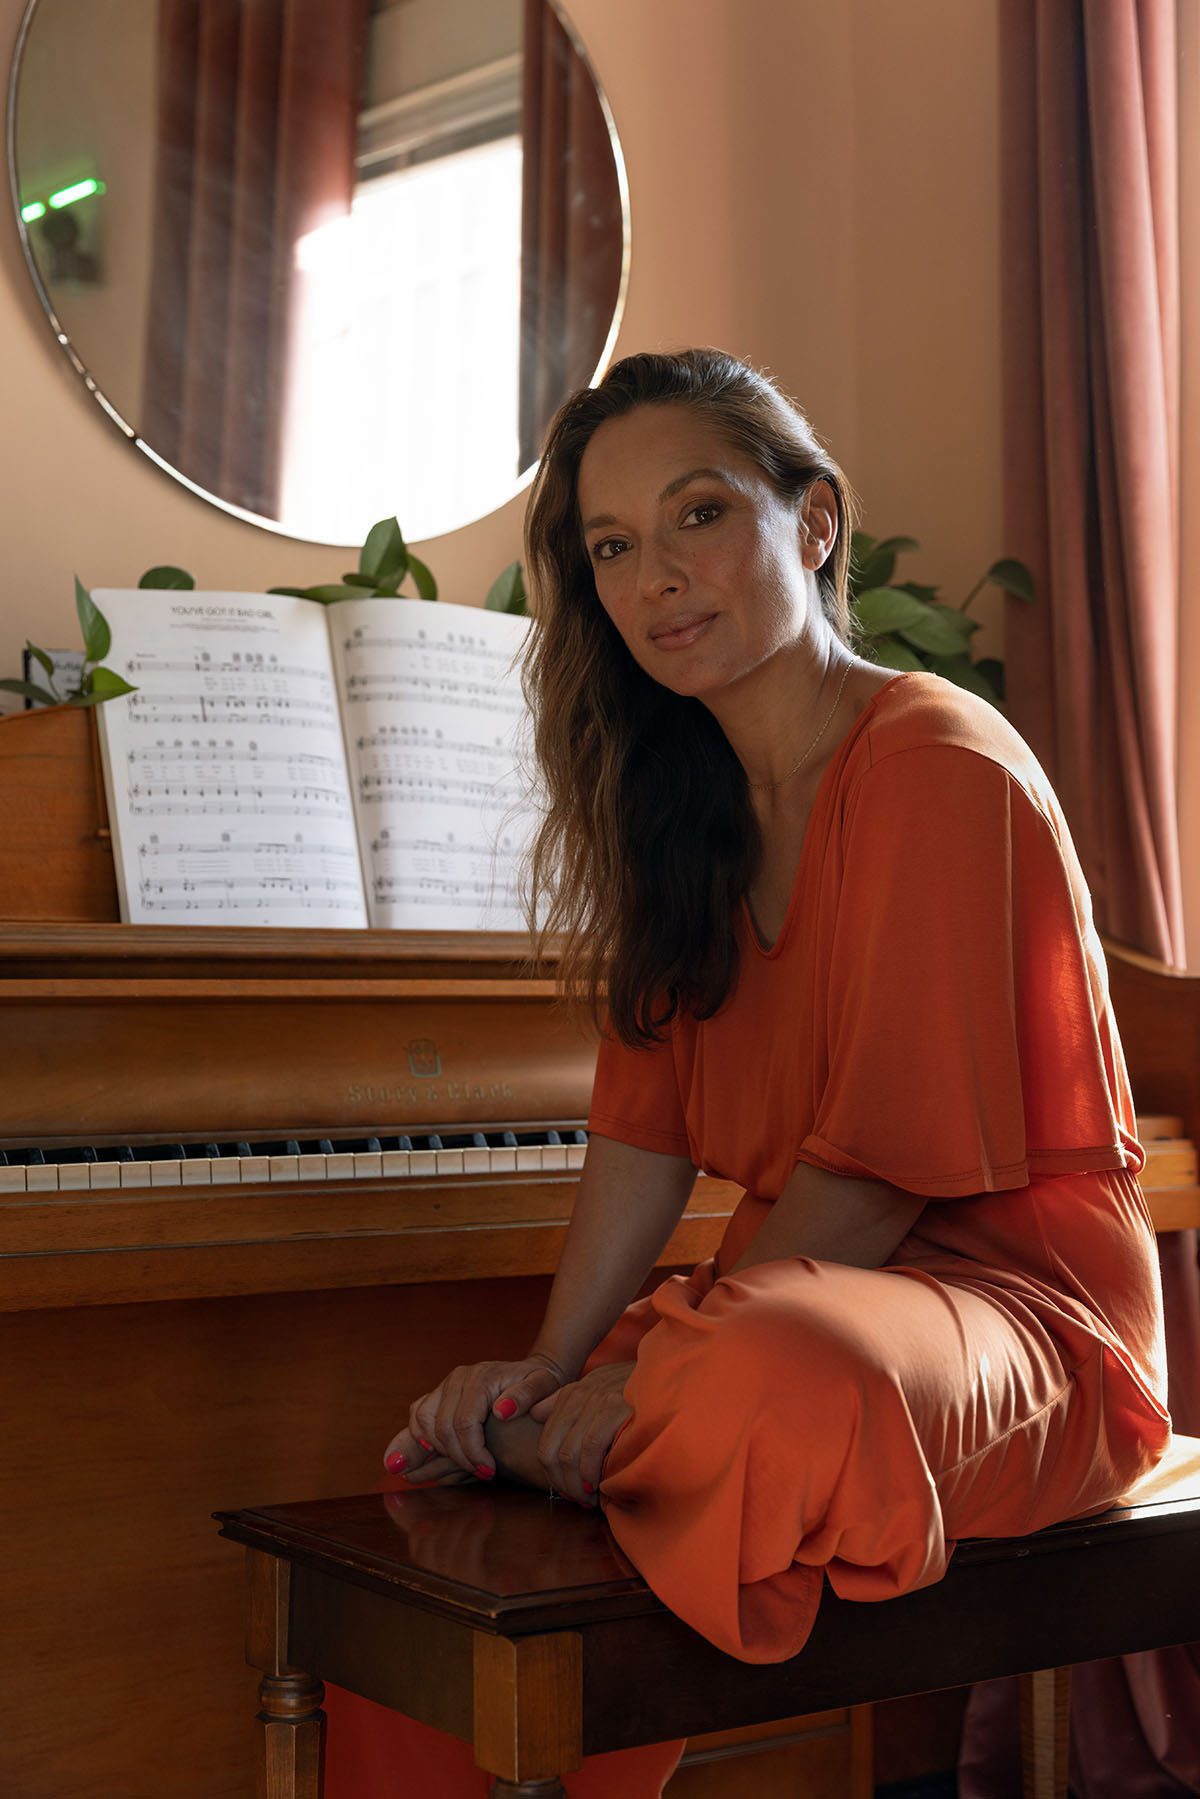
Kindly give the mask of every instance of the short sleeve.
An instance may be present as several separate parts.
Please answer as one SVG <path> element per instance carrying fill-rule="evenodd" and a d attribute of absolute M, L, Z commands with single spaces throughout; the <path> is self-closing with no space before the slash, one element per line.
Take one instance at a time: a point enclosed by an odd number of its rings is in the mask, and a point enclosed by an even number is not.
<path fill-rule="evenodd" d="M 895 752 L 866 769 L 847 798 L 825 1008 L 824 1065 L 816 1085 L 813 1127 L 798 1151 L 800 1159 L 841 1173 L 876 1178 L 935 1199 L 1020 1187 L 1039 1175 L 1140 1166 L 1141 1153 L 1131 1129 L 1121 1129 L 1120 1050 L 1107 1010 L 1107 978 L 1084 879 L 1064 823 L 1053 820 L 1006 766 L 962 745 L 930 744 Z"/>
<path fill-rule="evenodd" d="M 647 1048 L 628 1048 L 607 1027 L 601 1037 L 587 1130 L 647 1150 L 674 1155 L 690 1155 L 689 1139 L 670 1038 Z"/>

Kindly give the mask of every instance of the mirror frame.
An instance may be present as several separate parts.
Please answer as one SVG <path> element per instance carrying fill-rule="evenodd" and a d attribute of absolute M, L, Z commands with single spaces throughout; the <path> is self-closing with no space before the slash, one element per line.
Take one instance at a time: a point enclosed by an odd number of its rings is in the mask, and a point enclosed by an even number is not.
<path fill-rule="evenodd" d="M 17 93 L 25 46 L 39 5 L 52 6 L 55 0 L 27 0 L 14 45 L 7 89 L 5 142 L 9 188 L 23 259 L 54 337 L 86 389 L 125 440 L 165 474 L 196 496 L 229 516 L 292 541 L 348 549 L 360 547 L 334 538 L 299 536 L 279 522 L 241 508 L 189 479 L 155 450 L 105 394 L 64 329 L 38 267 L 28 231 L 22 216 L 17 171 Z M 594 386 L 611 361 L 626 304 L 631 256 L 631 217 L 626 164 L 608 98 L 563 0 L 548 0 L 595 87 L 611 144 L 622 214 L 622 261 L 614 313 L 595 369 L 587 384 Z M 462 521 L 440 537 L 453 535 L 493 515 L 527 490 L 538 468 L 537 461 L 514 479 L 511 492 L 491 511 Z M 414 537 L 413 542 L 436 541 Z"/>

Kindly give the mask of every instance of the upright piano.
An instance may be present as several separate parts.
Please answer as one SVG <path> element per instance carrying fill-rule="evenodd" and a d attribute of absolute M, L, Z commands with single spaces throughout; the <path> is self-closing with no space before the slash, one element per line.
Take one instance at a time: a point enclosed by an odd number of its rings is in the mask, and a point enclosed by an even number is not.
<path fill-rule="evenodd" d="M 551 980 L 527 973 L 524 938 L 51 924 L 0 925 L 0 1340 L 6 1450 L 0 1460 L 0 1517 L 6 1554 L 0 1790 L 23 1799 L 250 1799 L 254 1679 L 241 1665 L 242 1596 L 236 1568 L 209 1521 L 216 1509 L 366 1490 L 380 1478 L 380 1453 L 415 1398 L 457 1362 L 525 1353 L 540 1321 L 583 1154 L 595 1046 L 556 1001 Z M 1168 976 L 1108 946 L 1114 989 L 1150 1153 L 1144 1186 L 1160 1229 L 1200 1223 L 1194 1144 L 1200 1137 L 1200 981 Z M 740 1193 L 728 1183 L 701 1178 L 649 1284 L 712 1253 Z"/>

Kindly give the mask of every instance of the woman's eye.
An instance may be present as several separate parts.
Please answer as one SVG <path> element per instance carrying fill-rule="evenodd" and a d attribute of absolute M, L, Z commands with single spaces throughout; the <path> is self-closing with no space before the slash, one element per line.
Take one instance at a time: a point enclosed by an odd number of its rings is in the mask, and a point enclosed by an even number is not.
<path fill-rule="evenodd" d="M 723 513 L 724 507 L 718 502 L 713 501 L 700 503 L 690 508 L 685 515 L 685 522 L 692 520 L 701 525 L 713 522 Z"/>
<path fill-rule="evenodd" d="M 594 543 L 591 554 L 594 560 L 601 561 L 612 560 L 616 556 L 622 553 L 627 546 L 624 540 L 610 538 Z"/>

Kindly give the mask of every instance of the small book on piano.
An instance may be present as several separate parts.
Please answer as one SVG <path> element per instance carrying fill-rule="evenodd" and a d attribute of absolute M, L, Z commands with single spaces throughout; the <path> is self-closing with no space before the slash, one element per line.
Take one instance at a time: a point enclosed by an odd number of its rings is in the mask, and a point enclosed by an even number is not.
<path fill-rule="evenodd" d="M 107 662 L 138 690 L 101 705 L 97 716 L 123 921 L 446 930 L 520 930 L 524 925 L 517 890 L 519 864 L 536 814 L 532 786 L 522 773 L 526 712 L 518 674 L 528 620 L 447 602 L 368 597 L 330 605 L 286 595 L 104 589 L 93 596 L 113 631 Z"/>

